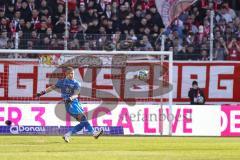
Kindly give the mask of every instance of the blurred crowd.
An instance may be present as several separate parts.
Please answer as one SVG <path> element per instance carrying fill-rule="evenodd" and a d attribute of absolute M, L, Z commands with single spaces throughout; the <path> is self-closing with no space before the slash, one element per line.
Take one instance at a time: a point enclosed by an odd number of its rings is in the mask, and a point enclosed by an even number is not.
<path fill-rule="evenodd" d="M 51 50 L 58 49 L 64 49 L 64 42 L 68 40 L 68 49 L 73 50 L 138 50 L 145 51 L 160 50 L 161 46 L 161 38 L 160 33 L 165 34 L 165 50 L 170 50 L 174 52 L 174 59 L 179 60 L 209 60 L 210 38 L 210 15 L 211 10 L 215 10 L 214 21 L 214 47 L 213 56 L 214 60 L 240 60 L 240 16 L 238 12 L 230 7 L 228 3 L 220 0 L 205 1 L 201 0 L 182 14 L 172 25 L 165 29 L 160 16 L 155 6 L 155 0 L 70 0 L 68 14 L 68 23 L 65 24 L 65 0 L 0 0 L 0 48 L 11 49 L 17 48 L 22 49 L 47 49 Z M 35 57 L 33 54 L 19 55 L 24 58 L 30 57 L 31 58 Z M 67 26 L 69 32 L 67 36 L 65 34 L 65 26 Z M 6 53 L 5 57 L 10 57 Z"/>
<path fill-rule="evenodd" d="M 178 20 L 177 19 L 167 32 L 167 38 L 165 46 L 167 50 L 171 50 L 174 51 L 175 59 L 184 60 L 209 60 L 210 38 L 210 29 L 211 10 L 214 10 L 213 27 L 213 33 L 214 37 L 213 42 L 213 60 L 240 60 L 240 14 L 236 11 L 231 8 L 227 2 L 219 1 L 211 1 L 207 3 L 204 1 L 200 1 L 196 5 L 192 6 L 189 10 L 181 15 Z"/>

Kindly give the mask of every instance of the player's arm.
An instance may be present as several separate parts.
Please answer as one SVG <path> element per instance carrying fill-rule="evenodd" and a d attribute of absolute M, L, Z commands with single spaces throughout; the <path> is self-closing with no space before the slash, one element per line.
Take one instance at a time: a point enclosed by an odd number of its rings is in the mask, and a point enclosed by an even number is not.
<path fill-rule="evenodd" d="M 226 44 L 223 38 L 220 38 L 220 42 L 224 48 L 225 51 L 228 56 L 229 52 Z"/>
<path fill-rule="evenodd" d="M 72 100 L 73 100 L 79 97 L 80 91 L 80 89 L 76 89 L 75 91 L 74 89 L 74 94 L 69 98 Z"/>
<path fill-rule="evenodd" d="M 236 42 L 235 44 L 238 51 L 239 53 L 240 51 L 240 45 Z"/>
<path fill-rule="evenodd" d="M 69 103 L 73 101 L 73 100 L 78 98 L 80 93 L 80 85 L 81 84 L 77 83 L 74 88 L 74 92 L 73 95 L 66 99 L 65 100 L 66 103 Z"/>
<path fill-rule="evenodd" d="M 194 97 L 193 89 L 191 87 L 188 93 L 188 97 L 191 99 L 195 98 Z"/>
<path fill-rule="evenodd" d="M 41 97 L 41 96 L 46 94 L 47 93 L 51 92 L 52 90 L 56 89 L 56 85 L 51 85 L 53 86 L 50 86 L 44 90 L 36 94 L 38 95 L 35 96 L 40 97 Z"/>
<path fill-rule="evenodd" d="M 231 40 L 227 47 L 230 48 L 232 48 L 234 43 L 234 40 Z"/>

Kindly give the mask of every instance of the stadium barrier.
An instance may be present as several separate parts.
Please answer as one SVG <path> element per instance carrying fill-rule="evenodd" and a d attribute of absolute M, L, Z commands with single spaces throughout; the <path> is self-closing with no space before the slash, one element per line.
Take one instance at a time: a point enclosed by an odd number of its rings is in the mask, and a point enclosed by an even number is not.
<path fill-rule="evenodd" d="M 97 104 L 85 104 L 83 107 L 91 124 L 94 126 L 103 126 L 112 127 L 117 126 L 122 127 L 125 135 L 168 135 L 169 124 L 168 120 L 172 119 L 172 135 L 175 136 L 240 136 L 240 105 L 190 105 L 177 105 L 173 106 L 172 114 L 170 114 L 168 106 L 150 105 L 140 105 L 130 106 L 123 104 L 119 104 L 114 110 L 110 110 L 108 106 L 99 108 Z M 77 122 L 71 120 L 69 115 L 64 112 L 64 106 L 51 104 L 0 104 L 0 126 L 5 126 L 4 120 L 10 120 L 14 123 L 11 125 L 23 126 L 40 126 L 44 127 L 53 126 L 64 126 L 68 127 L 77 124 Z M 63 117 L 59 116 L 57 112 L 58 110 L 62 110 Z M 3 132 L 4 128 L 0 128 L 1 131 Z M 88 112 L 89 110 L 93 110 L 93 112 Z"/>
<path fill-rule="evenodd" d="M 16 125 L 14 126 L 0 126 L 0 136 L 1 134 L 4 135 L 63 135 L 67 132 L 68 132 L 71 127 L 72 126 L 22 126 Z M 93 127 L 95 131 L 99 131 L 100 129 L 104 131 L 104 135 L 123 135 L 123 128 L 119 126 L 97 126 Z M 89 134 L 86 129 L 84 129 L 76 133 L 79 135 L 87 135 Z"/>

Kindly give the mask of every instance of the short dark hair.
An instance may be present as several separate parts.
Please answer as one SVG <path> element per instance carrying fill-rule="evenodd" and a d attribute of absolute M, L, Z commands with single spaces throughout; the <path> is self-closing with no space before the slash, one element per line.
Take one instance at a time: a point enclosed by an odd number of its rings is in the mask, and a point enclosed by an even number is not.
<path fill-rule="evenodd" d="M 198 82 L 197 81 L 193 81 L 192 83 L 192 87 L 194 85 L 198 85 Z"/>

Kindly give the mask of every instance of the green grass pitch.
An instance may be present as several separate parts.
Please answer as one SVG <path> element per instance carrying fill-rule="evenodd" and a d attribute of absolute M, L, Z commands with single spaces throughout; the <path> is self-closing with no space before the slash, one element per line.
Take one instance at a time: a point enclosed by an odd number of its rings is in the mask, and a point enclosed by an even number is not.
<path fill-rule="evenodd" d="M 130 160 L 240 160 L 240 138 L 234 138 L 206 137 L 208 138 L 200 137 L 134 137 L 100 137 L 97 141 L 91 137 L 83 136 L 73 136 L 70 143 L 65 143 L 60 136 L 0 136 L 0 160 L 49 160 L 53 159 L 60 160 Z"/>

